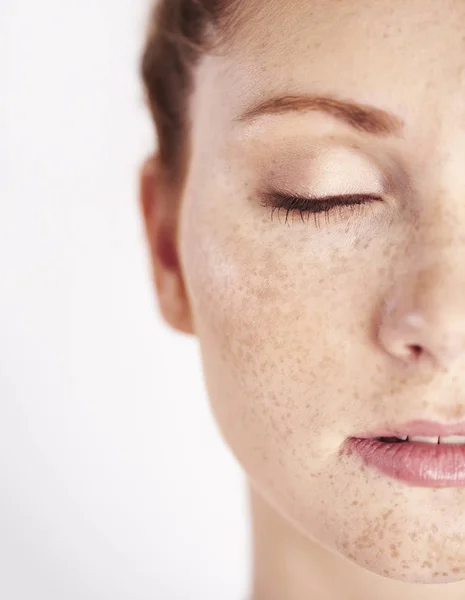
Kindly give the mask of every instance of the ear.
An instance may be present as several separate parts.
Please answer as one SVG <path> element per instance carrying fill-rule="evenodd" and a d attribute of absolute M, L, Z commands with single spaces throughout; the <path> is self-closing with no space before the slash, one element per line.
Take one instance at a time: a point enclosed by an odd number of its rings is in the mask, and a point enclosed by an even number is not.
<path fill-rule="evenodd" d="M 178 210 L 179 202 L 173 189 L 166 182 L 158 155 L 150 155 L 141 166 L 139 178 L 139 201 L 145 228 L 145 233 L 149 248 L 153 274 L 160 310 L 165 321 L 172 327 L 181 332 L 189 334 L 194 333 L 190 307 L 178 254 L 177 239 Z"/>

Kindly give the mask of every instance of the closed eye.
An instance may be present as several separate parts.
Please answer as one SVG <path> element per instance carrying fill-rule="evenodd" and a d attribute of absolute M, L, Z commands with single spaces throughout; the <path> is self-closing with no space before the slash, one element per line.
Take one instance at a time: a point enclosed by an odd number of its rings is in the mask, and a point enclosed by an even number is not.
<path fill-rule="evenodd" d="M 319 219 L 321 214 L 325 215 L 326 224 L 329 224 L 330 219 L 332 212 L 339 212 L 339 219 L 347 219 L 348 214 L 352 215 L 355 213 L 359 215 L 363 214 L 366 210 L 367 205 L 376 202 L 382 201 L 381 196 L 366 194 L 353 194 L 319 197 L 305 197 L 272 191 L 262 194 L 262 201 L 261 206 L 271 208 L 271 217 L 277 209 L 279 214 L 280 210 L 285 210 L 286 214 L 285 222 L 287 223 L 289 214 L 298 213 L 304 222 L 304 215 L 308 215 L 307 222 L 311 214 L 314 214 L 315 226 L 319 228 Z"/>

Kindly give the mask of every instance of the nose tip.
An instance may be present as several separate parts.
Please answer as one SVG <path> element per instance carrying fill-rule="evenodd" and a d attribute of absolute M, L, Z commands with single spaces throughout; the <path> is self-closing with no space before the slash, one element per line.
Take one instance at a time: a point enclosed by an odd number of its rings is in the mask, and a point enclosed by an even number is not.
<path fill-rule="evenodd" d="M 447 371 L 452 365 L 461 359 L 465 361 L 465 309 L 462 318 L 451 313 L 439 313 L 426 315 L 425 312 L 415 311 L 403 311 L 401 306 L 394 307 L 392 304 L 386 307 L 378 333 L 378 341 L 390 355 L 410 367 L 421 367 L 428 366 Z"/>

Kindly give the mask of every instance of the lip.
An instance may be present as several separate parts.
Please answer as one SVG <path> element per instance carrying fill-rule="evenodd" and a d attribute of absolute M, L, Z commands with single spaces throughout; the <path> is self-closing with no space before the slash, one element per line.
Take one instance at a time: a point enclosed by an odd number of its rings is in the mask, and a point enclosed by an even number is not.
<path fill-rule="evenodd" d="M 388 476 L 413 486 L 432 487 L 460 487 L 465 486 L 465 444 L 434 444 L 422 442 L 383 442 L 373 438 L 356 438 L 352 437 L 347 439 L 343 447 L 349 455 L 356 454 L 362 459 L 366 466 L 371 467 Z"/>
<path fill-rule="evenodd" d="M 465 421 L 453 424 L 444 424 L 427 420 L 414 420 L 406 423 L 382 428 L 368 432 L 363 433 L 352 437 L 363 438 L 389 437 L 412 436 L 440 436 L 465 435 Z"/>
<path fill-rule="evenodd" d="M 348 438 L 343 447 L 351 454 L 358 454 L 365 464 L 390 477 L 411 485 L 429 487 L 454 487 L 465 486 L 465 444 L 434 444 L 423 442 L 398 442 L 380 441 L 375 438 L 383 438 L 409 436 L 440 436 L 465 435 L 465 421 L 451 424 L 447 424 L 426 420 L 413 420 L 402 424 L 384 427 Z"/>

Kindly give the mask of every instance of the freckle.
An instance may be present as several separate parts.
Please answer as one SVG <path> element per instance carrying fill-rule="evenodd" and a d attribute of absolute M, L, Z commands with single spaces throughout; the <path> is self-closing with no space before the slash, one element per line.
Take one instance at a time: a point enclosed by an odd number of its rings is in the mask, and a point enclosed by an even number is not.
<path fill-rule="evenodd" d="M 440 575 L 440 573 L 438 572 L 434 572 L 433 575 L 433 577 L 436 577 Z"/>
<path fill-rule="evenodd" d="M 443 572 L 442 575 L 442 576 L 446 576 L 449 574 L 447 572 Z"/>
<path fill-rule="evenodd" d="M 399 553 L 394 543 L 390 545 L 391 553 L 391 557 L 396 558 L 399 556 Z"/>
<path fill-rule="evenodd" d="M 429 561 L 424 561 L 422 565 L 422 568 L 432 568 L 432 563 Z"/>
<path fill-rule="evenodd" d="M 355 499 L 352 503 L 353 506 L 355 506 L 359 504 L 360 503 L 356 500 Z"/>

